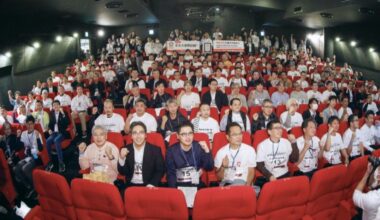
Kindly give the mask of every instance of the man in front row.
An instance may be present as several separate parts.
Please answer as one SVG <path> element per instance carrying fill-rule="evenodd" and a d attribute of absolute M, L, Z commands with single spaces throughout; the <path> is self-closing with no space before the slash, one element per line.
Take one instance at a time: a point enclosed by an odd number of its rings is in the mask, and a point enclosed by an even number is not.
<path fill-rule="evenodd" d="M 234 122 L 228 124 L 226 129 L 228 144 L 221 148 L 217 153 L 215 159 L 215 165 L 218 177 L 221 181 L 221 186 L 232 185 L 246 185 L 251 186 L 254 178 L 256 163 L 256 154 L 254 148 L 246 144 L 242 143 L 243 137 L 242 129 L 238 123 Z"/>
<path fill-rule="evenodd" d="M 266 180 L 261 179 L 258 183 L 259 186 L 262 186 L 265 182 L 287 177 L 290 175 L 288 167 L 288 161 L 293 162 L 293 163 L 298 161 L 299 153 L 296 143 L 292 145 L 287 139 L 282 138 L 282 134 L 283 130 L 281 124 L 279 120 L 273 120 L 268 123 L 267 127 L 268 131 L 270 137 L 265 140 L 258 145 L 257 156 L 257 167 L 259 171 L 263 174 Z"/>
<path fill-rule="evenodd" d="M 177 133 L 177 137 L 179 142 L 168 148 L 166 156 L 167 178 L 169 187 L 186 186 L 192 186 L 200 188 L 206 186 L 200 180 L 202 173 L 202 169 L 205 171 L 211 171 L 214 166 L 213 159 L 210 150 L 207 145 L 206 142 L 202 141 L 198 142 L 194 141 L 194 132 L 193 125 L 189 122 L 185 122 L 179 126 Z"/>
<path fill-rule="evenodd" d="M 127 183 L 126 184 L 127 187 L 132 186 L 144 186 L 151 187 L 158 186 L 160 182 L 165 170 L 164 165 L 164 160 L 160 148 L 156 146 L 150 144 L 146 142 L 147 132 L 147 128 L 143 122 L 138 121 L 133 123 L 130 125 L 132 138 L 133 143 L 128 145 L 121 149 L 119 158 L 118 163 L 118 170 L 120 174 L 126 176 Z"/>

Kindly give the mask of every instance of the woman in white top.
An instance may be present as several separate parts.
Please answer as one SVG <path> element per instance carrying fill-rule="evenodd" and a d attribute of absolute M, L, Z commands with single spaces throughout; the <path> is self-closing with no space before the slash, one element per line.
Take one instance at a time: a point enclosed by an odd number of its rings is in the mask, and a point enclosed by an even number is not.
<path fill-rule="evenodd" d="M 284 128 L 289 131 L 291 129 L 294 127 L 298 126 L 302 126 L 301 125 L 303 121 L 303 118 L 301 114 L 297 112 L 299 106 L 297 100 L 293 98 L 292 98 L 288 100 L 286 105 L 287 109 L 287 111 L 283 112 L 280 116 L 280 120 Z"/>
<path fill-rule="evenodd" d="M 199 133 L 206 133 L 209 138 L 211 144 L 213 141 L 214 134 L 219 132 L 220 131 L 218 122 L 214 119 L 215 118 L 210 117 L 210 108 L 209 104 L 205 103 L 202 103 L 199 108 L 198 116 L 191 121 L 191 122 L 194 126 L 194 132 Z"/>
<path fill-rule="evenodd" d="M 360 130 L 359 127 L 359 121 L 358 116 L 353 114 L 348 117 L 349 128 L 344 132 L 343 137 L 343 143 L 347 150 L 347 154 L 349 155 L 350 162 L 351 161 L 356 158 L 361 156 L 364 155 L 363 135 Z"/>
<path fill-rule="evenodd" d="M 341 156 L 343 156 L 344 160 L 344 164 L 348 165 L 349 161 L 348 155 L 341 136 L 338 131 L 339 131 L 339 118 L 336 116 L 331 116 L 328 120 L 328 124 L 329 128 L 328 132 L 323 136 L 320 143 L 321 149 L 323 149 L 323 156 L 328 162 L 327 166 L 342 164 Z"/>
<path fill-rule="evenodd" d="M 217 80 L 218 84 L 218 88 L 223 88 L 227 86 L 229 86 L 228 80 L 223 76 L 222 75 L 222 69 L 218 68 L 217 67 L 215 74 L 214 79 Z"/>
<path fill-rule="evenodd" d="M 186 110 L 187 112 L 191 111 L 191 109 L 195 107 L 199 107 L 200 102 L 200 98 L 198 93 L 192 92 L 193 85 L 192 87 L 191 81 L 186 81 L 184 84 L 184 88 L 186 89 L 179 94 L 177 99 L 180 104 L 181 108 L 187 109 Z"/>
<path fill-rule="evenodd" d="M 43 90 L 42 95 L 43 108 L 47 108 L 50 109 L 52 108 L 52 99 L 48 97 L 48 92 L 47 90 Z"/>

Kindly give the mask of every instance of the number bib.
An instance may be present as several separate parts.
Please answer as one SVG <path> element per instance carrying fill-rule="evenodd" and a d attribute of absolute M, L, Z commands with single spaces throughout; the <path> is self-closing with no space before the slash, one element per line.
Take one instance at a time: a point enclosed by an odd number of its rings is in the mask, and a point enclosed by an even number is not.
<path fill-rule="evenodd" d="M 193 184 L 199 184 L 199 172 L 194 168 L 196 167 L 183 167 L 185 168 L 177 169 L 176 172 L 177 182 L 182 183 L 187 183 L 191 182 Z"/>

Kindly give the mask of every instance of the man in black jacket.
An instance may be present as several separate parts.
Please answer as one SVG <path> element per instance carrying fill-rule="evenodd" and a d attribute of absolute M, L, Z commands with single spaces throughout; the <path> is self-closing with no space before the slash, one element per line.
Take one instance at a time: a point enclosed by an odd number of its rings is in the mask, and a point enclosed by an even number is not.
<path fill-rule="evenodd" d="M 103 99 L 106 96 L 105 87 L 104 83 L 99 81 L 99 77 L 95 75 L 93 79 L 91 79 L 89 85 L 90 83 L 89 88 L 91 100 L 94 101 L 96 100 L 98 108 L 99 108 L 100 112 L 102 112 L 103 108 Z"/>
<path fill-rule="evenodd" d="M 130 127 L 132 136 L 133 143 L 128 145 L 121 149 L 118 164 L 118 170 L 120 174 L 125 176 L 127 181 L 126 186 L 145 186 L 149 187 L 158 186 L 163 176 L 165 171 L 164 162 L 161 150 L 159 147 L 150 144 L 146 142 L 147 131 L 146 127 L 144 123 L 137 121 L 139 122 L 133 122 Z"/>
<path fill-rule="evenodd" d="M 19 150 L 23 149 L 23 144 L 20 140 L 15 134 L 12 134 L 11 125 L 11 124 L 7 122 L 5 123 L 4 123 L 2 128 L 3 128 L 4 135 L 0 135 L 0 148 L 4 151 L 6 159 L 8 160 L 8 164 L 12 166 L 16 165 L 19 160 L 20 160 L 18 156 L 17 155 Z"/>
<path fill-rule="evenodd" d="M 166 102 L 170 99 L 172 98 L 170 94 L 166 93 L 165 92 L 165 86 L 164 81 L 160 81 L 155 84 L 156 91 L 154 91 L 152 100 L 151 101 L 151 105 L 150 103 L 151 108 L 162 108 L 166 106 Z"/>
<path fill-rule="evenodd" d="M 201 92 L 203 87 L 207 87 L 208 85 L 208 81 L 206 77 L 204 75 L 203 77 L 202 69 L 200 68 L 195 71 L 195 75 L 192 76 L 190 80 L 193 86 L 198 89 L 199 92 Z"/>
<path fill-rule="evenodd" d="M 69 134 L 66 130 L 69 124 L 69 120 L 66 114 L 61 107 L 59 101 L 55 100 L 53 103 L 53 110 L 49 116 L 49 136 L 46 141 L 46 145 L 50 162 L 49 163 L 46 169 L 51 170 L 54 165 L 52 161 L 52 153 L 51 149 L 53 144 L 54 144 L 56 151 L 59 163 L 59 172 L 61 173 L 65 171 L 65 165 L 63 161 L 63 156 L 62 151 L 61 144 L 65 138 L 69 138 Z"/>
<path fill-rule="evenodd" d="M 217 80 L 213 79 L 212 78 L 209 82 L 209 86 L 210 90 L 203 95 L 202 98 L 201 102 L 204 103 L 206 103 L 210 105 L 210 107 L 217 107 L 219 111 L 225 106 L 229 106 L 228 99 L 225 93 L 222 92 L 217 90 L 218 83 Z"/>
<path fill-rule="evenodd" d="M 279 120 L 274 112 L 274 109 L 272 101 L 270 99 L 266 99 L 263 101 L 262 110 L 262 111 L 258 113 L 253 114 L 252 126 L 251 130 L 252 134 L 259 130 L 266 129 L 267 125 L 270 121 L 277 120 Z"/>
<path fill-rule="evenodd" d="M 147 83 L 146 86 L 148 88 L 153 92 L 155 88 L 156 88 L 159 83 L 163 83 L 165 88 L 166 86 L 167 88 L 167 82 L 164 80 L 160 78 L 160 71 L 158 70 L 156 70 L 152 72 L 152 76 Z"/>

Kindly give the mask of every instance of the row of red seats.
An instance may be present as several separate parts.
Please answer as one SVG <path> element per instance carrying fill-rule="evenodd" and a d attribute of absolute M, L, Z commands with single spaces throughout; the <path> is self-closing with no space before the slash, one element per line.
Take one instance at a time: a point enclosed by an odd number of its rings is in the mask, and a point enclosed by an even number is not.
<path fill-rule="evenodd" d="M 354 188 L 365 172 L 367 161 L 366 156 L 353 161 L 348 168 L 342 165 L 327 168 L 316 172 L 311 181 L 306 176 L 286 178 L 265 184 L 257 200 L 254 188 L 247 186 L 225 187 L 218 187 L 203 189 L 197 192 L 194 203 L 194 209 L 189 211 L 194 220 L 223 219 L 317 219 L 326 220 L 330 219 L 347 220 L 356 214 L 351 198 Z M 39 195 L 40 206 L 36 207 L 26 216 L 25 220 L 48 219 L 132 219 L 188 219 L 189 215 L 184 196 L 178 189 L 161 188 L 131 187 L 126 190 L 124 196 L 124 203 L 116 187 L 108 184 L 79 179 L 73 179 L 70 188 L 63 176 L 39 170 L 35 170 L 33 175 L 36 189 Z"/>

